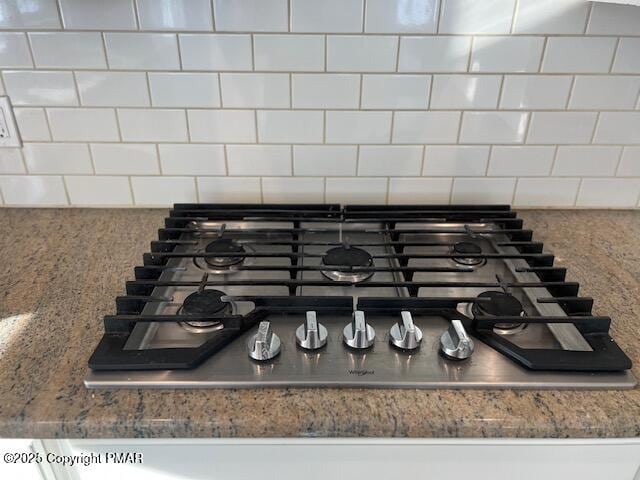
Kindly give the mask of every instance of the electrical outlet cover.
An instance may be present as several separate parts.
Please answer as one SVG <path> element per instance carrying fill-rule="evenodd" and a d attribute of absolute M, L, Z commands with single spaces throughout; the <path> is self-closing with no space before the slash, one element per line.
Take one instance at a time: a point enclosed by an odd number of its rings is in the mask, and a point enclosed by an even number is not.
<path fill-rule="evenodd" d="M 0 96 L 0 147 L 21 147 L 22 144 L 10 101 L 8 96 Z"/>

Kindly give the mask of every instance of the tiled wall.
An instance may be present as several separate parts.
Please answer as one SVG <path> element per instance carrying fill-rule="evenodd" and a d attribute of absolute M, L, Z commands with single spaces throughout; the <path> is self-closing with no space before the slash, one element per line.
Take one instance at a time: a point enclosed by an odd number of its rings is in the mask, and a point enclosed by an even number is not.
<path fill-rule="evenodd" d="M 11 97 L 24 143 L 23 149 L 0 149 L 0 188 L 4 205 L 167 205 L 173 202 L 355 202 L 394 203 L 500 202 L 523 206 L 638 207 L 640 192 L 640 7 L 593 3 L 577 0 L 153 0 L 1 0 L 0 5 L 0 64 L 3 90 Z"/>

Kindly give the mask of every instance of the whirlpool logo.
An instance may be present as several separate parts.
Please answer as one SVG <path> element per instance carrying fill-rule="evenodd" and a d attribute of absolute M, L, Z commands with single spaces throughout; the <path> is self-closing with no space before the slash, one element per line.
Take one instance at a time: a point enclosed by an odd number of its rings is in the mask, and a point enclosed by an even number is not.
<path fill-rule="evenodd" d="M 363 376 L 370 375 L 374 375 L 376 371 L 372 370 L 359 369 L 357 370 L 348 370 L 349 375 Z"/>

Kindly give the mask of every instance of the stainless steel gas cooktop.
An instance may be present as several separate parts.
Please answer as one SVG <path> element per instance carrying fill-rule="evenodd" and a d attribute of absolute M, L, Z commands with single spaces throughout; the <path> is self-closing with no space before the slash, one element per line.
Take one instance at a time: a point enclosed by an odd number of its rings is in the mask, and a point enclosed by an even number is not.
<path fill-rule="evenodd" d="M 117 314 L 104 318 L 105 333 L 90 360 L 85 383 L 90 388 L 372 387 L 439 388 L 614 389 L 635 387 L 630 361 L 609 335 L 610 318 L 591 315 L 592 299 L 578 296 L 578 284 L 565 281 L 565 269 L 558 267 L 508 206 L 381 206 L 176 204 L 141 266 L 135 269 L 136 280 L 127 282 L 126 295 L 116 299 Z"/>

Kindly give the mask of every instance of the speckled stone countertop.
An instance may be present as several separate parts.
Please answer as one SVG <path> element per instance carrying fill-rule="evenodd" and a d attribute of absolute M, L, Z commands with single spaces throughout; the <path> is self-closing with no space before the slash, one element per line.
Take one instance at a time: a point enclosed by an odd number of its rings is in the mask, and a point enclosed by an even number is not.
<path fill-rule="evenodd" d="M 0 209 L 0 437 L 326 437 L 640 437 L 640 389 L 625 391 L 502 391 L 311 389 L 225 390 L 87 390 L 83 384 L 87 360 L 102 333 L 102 316 L 115 312 L 114 298 L 123 292 L 124 286 L 162 224 L 166 210 Z M 634 374 L 640 376 L 640 211 L 524 211 L 519 214 L 547 249 L 557 255 L 556 264 L 569 267 L 568 279 L 581 282 L 583 295 L 595 297 L 595 313 L 611 315 L 613 336 L 635 363 Z"/>

